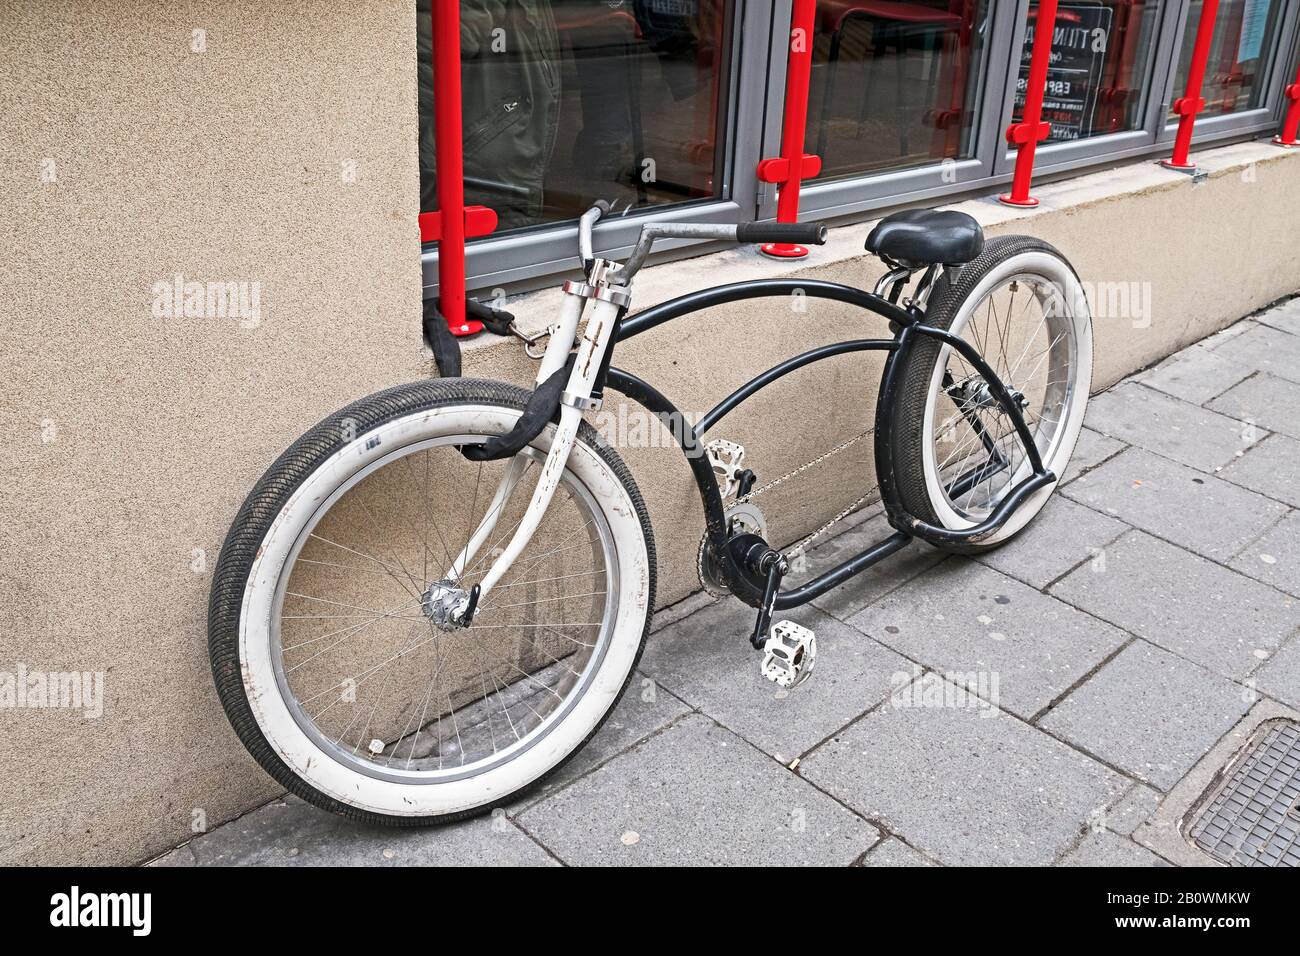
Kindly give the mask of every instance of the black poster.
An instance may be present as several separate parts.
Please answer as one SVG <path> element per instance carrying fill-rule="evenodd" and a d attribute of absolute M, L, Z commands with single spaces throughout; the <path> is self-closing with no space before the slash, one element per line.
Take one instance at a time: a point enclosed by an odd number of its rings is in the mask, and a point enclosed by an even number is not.
<path fill-rule="evenodd" d="M 1043 105 L 1042 119 L 1051 125 L 1050 141 L 1075 140 L 1090 133 L 1113 21 L 1113 11 L 1109 6 L 1061 4 L 1058 9 Z M 1033 47 L 1031 28 L 1026 38 L 1018 80 L 1015 104 L 1016 114 L 1021 116 L 1024 105 Z"/>

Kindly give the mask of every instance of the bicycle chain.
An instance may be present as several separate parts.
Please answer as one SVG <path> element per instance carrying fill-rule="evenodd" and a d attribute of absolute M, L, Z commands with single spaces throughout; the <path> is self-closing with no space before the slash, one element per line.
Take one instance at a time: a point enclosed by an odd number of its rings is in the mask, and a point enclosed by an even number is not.
<path fill-rule="evenodd" d="M 760 495 L 812 468 L 851 446 L 876 431 L 873 426 L 793 470 L 736 499 L 731 506 L 748 503 Z M 870 491 L 822 526 L 784 552 L 787 558 L 802 554 L 811 542 L 818 538 L 836 524 L 858 509 L 872 495 Z"/>

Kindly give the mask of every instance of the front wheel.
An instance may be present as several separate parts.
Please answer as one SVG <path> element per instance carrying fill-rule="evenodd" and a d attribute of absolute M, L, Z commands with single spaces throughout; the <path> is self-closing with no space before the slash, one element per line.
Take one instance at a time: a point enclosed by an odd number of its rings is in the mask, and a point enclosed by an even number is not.
<path fill-rule="evenodd" d="M 925 324 L 951 331 L 973 345 L 1018 402 L 1045 467 L 1059 477 L 1065 472 L 1082 424 L 1092 377 L 1092 334 L 1090 313 L 1081 283 L 1067 260 L 1053 246 L 1032 237 L 1010 236 L 990 239 L 979 258 L 964 266 L 952 281 L 941 279 L 931 297 Z M 1004 409 L 992 398 L 984 379 L 956 350 L 932 338 L 921 338 L 902 361 L 894 415 L 888 438 L 893 478 L 904 511 L 926 522 L 952 530 L 967 530 L 986 519 L 1010 490 L 1033 472 L 1024 449 Z M 1054 489 L 1053 484 L 1028 497 L 999 530 L 978 541 L 948 546 L 948 550 L 969 554 L 998 547 L 1020 532 L 1042 508 Z"/>
<path fill-rule="evenodd" d="M 465 817 L 500 804 L 559 768 L 596 731 L 622 694 L 642 650 L 654 601 L 655 557 L 650 525 L 640 493 L 622 461 L 585 423 L 580 430 L 556 493 L 529 545 L 481 602 L 469 628 L 449 627 L 441 603 L 449 580 L 467 588 L 482 580 L 524 514 L 555 430 L 551 424 L 513 460 L 472 463 L 459 449 L 509 431 L 523 411 L 528 392 L 499 382 L 455 379 L 413 383 L 372 395 L 329 417 L 298 440 L 268 471 L 240 509 L 222 550 L 210 600 L 209 651 L 219 697 L 238 736 L 262 767 L 290 791 L 319 806 L 363 821 L 410 825 Z M 509 496 L 494 493 L 507 472 L 516 480 Z"/>

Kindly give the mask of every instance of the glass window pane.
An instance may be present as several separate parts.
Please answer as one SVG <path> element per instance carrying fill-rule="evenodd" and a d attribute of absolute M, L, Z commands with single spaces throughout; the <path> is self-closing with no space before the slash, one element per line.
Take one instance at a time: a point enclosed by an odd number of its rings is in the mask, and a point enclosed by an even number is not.
<path fill-rule="evenodd" d="M 971 157 L 979 93 L 982 89 L 987 0 L 916 0 L 912 3 L 889 0 L 818 0 L 808 131 L 808 147 L 823 158 L 823 179 Z"/>
<path fill-rule="evenodd" d="M 1280 25 L 1281 0 L 1222 0 L 1219 6 L 1201 94 L 1207 103 L 1202 116 L 1226 114 L 1262 107 L 1266 91 L 1259 82 Z M 1172 96 L 1176 99 L 1184 94 L 1197 31 L 1203 6 L 1202 0 L 1195 0 L 1190 6 L 1177 66 Z M 1170 111 L 1170 120 L 1178 118 Z"/>
<path fill-rule="evenodd" d="M 729 28 L 734 0 L 461 0 L 464 163 L 466 203 L 489 206 L 499 214 L 499 231 L 574 219 L 597 198 L 636 208 L 719 197 L 723 146 L 717 131 L 725 125 Z M 437 209 L 430 0 L 416 0 L 422 210 Z"/>
<path fill-rule="evenodd" d="M 1140 128 L 1151 73 L 1150 66 L 1163 8 L 1163 0 L 1084 0 L 1059 4 L 1043 106 L 1043 120 L 1052 125 L 1048 142 L 1064 142 Z M 1015 123 L 1022 119 L 1038 6 L 1031 3 L 1019 70 L 1013 116 Z"/>

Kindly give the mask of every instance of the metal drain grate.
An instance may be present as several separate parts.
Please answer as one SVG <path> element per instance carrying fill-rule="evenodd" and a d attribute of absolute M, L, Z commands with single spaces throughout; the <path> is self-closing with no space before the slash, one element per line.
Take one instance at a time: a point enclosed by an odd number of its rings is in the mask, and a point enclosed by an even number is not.
<path fill-rule="evenodd" d="M 1190 832 L 1192 842 L 1217 860 L 1235 866 L 1300 867 L 1300 724 L 1293 721 L 1278 721 L 1265 726 L 1262 734 L 1250 748 L 1228 781 L 1200 815 Z"/>

